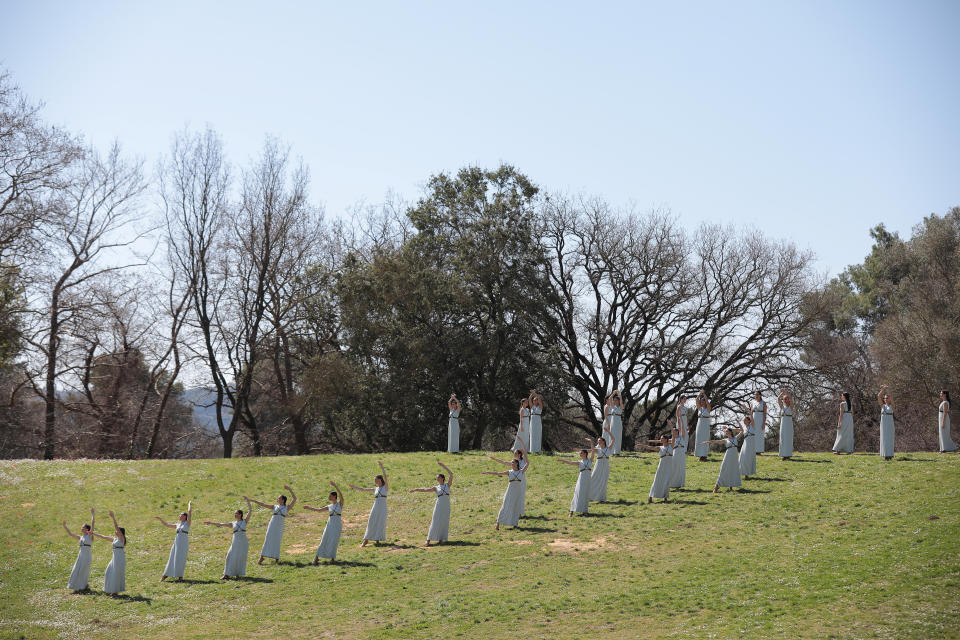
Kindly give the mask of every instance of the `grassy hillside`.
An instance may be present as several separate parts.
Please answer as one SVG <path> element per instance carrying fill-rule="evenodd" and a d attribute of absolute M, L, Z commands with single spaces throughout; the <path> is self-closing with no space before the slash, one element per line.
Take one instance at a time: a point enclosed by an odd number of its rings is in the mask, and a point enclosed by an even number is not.
<path fill-rule="evenodd" d="M 590 517 L 566 517 L 576 471 L 548 456 L 533 457 L 526 518 L 518 530 L 492 530 L 506 480 L 477 473 L 495 467 L 480 453 L 441 457 L 455 472 L 451 545 L 427 549 L 422 546 L 433 503 L 432 495 L 406 493 L 408 488 L 432 485 L 438 454 L 390 454 L 382 456 L 391 482 L 389 534 L 394 544 L 358 550 L 371 500 L 369 495 L 347 490 L 339 565 L 310 566 L 324 518 L 295 507 L 288 521 L 281 564 L 255 566 L 268 516 L 258 509 L 250 526 L 251 556 L 248 581 L 219 582 L 230 533 L 200 524 L 204 520 L 229 521 L 243 493 L 270 502 L 289 482 L 303 504 L 323 505 L 330 479 L 370 486 L 378 457 L 338 455 L 292 458 L 173 461 L 0 462 L 0 637 L 236 637 L 248 632 L 260 637 L 425 638 L 574 638 L 929 638 L 960 637 L 960 460 L 956 455 L 902 454 L 886 464 L 875 455 L 802 454 L 788 463 L 767 454 L 758 460 L 759 476 L 734 493 L 710 494 L 720 464 L 716 453 L 707 464 L 688 457 L 688 490 L 674 493 L 672 504 L 645 504 L 656 463 L 655 453 L 613 459 L 609 504 L 596 505 Z M 64 517 L 74 530 L 89 519 L 89 506 L 98 508 L 98 532 L 110 532 L 107 510 L 113 508 L 128 533 L 127 597 L 115 600 L 99 592 L 110 553 L 107 541 L 95 541 L 91 594 L 74 595 L 65 588 L 77 545 L 59 526 Z M 158 583 L 173 536 L 151 517 L 175 518 L 191 498 L 195 504 L 186 579 L 183 583 Z"/>

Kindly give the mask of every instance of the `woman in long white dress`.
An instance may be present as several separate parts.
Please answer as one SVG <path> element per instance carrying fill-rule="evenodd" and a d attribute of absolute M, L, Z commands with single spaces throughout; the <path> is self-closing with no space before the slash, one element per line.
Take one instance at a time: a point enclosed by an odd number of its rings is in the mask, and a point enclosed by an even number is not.
<path fill-rule="evenodd" d="M 232 540 L 225 561 L 224 570 L 220 580 L 226 580 L 232 577 L 241 577 L 246 575 L 246 569 L 249 547 L 246 531 L 252 514 L 252 505 L 249 497 L 243 496 L 247 503 L 247 517 L 244 519 L 244 512 L 241 508 L 234 512 L 234 521 L 223 523 L 205 521 L 204 524 L 219 527 L 230 528 L 232 532 Z"/>
<path fill-rule="evenodd" d="M 669 484 L 672 472 L 672 463 L 673 459 L 672 452 L 671 437 L 664 433 L 659 440 L 659 446 L 639 445 L 643 449 L 657 451 L 659 456 L 659 461 L 653 482 L 648 497 L 648 503 L 652 503 L 654 499 L 661 499 L 665 502 L 669 502 L 669 493 L 670 489 Z M 668 420 L 668 426 L 670 426 L 672 432 L 672 420 Z"/>
<path fill-rule="evenodd" d="M 93 536 L 112 542 L 112 558 L 105 570 L 104 581 L 104 592 L 113 597 L 126 590 L 125 582 L 126 560 L 125 553 L 126 535 L 125 528 L 118 526 L 114 512 L 108 511 L 114 526 L 114 537 L 91 532 Z"/>
<path fill-rule="evenodd" d="M 519 492 L 519 501 L 520 517 L 525 516 L 525 497 L 527 492 L 528 484 L 527 474 L 525 472 L 521 477 Z M 518 441 L 519 447 L 513 450 L 513 460 L 517 461 L 520 466 L 520 470 L 525 470 L 529 461 L 526 455 L 525 445 Z M 512 468 L 513 462 L 500 459 L 493 456 L 489 456 L 490 459 L 503 465 Z"/>
<path fill-rule="evenodd" d="M 681 488 L 685 487 L 686 464 L 686 453 L 689 442 L 689 434 L 687 423 L 686 396 L 680 396 L 675 412 L 676 424 L 676 444 L 673 448 L 672 470 L 669 485 L 670 488 Z"/>
<path fill-rule="evenodd" d="M 89 578 L 92 562 L 92 555 L 91 550 L 93 529 L 95 522 L 95 510 L 91 507 L 91 524 L 83 524 L 79 535 L 71 533 L 65 519 L 61 522 L 68 535 L 78 541 L 79 546 L 78 555 L 68 581 L 68 588 L 74 591 L 86 591 L 89 587 Z"/>
<path fill-rule="evenodd" d="M 520 459 L 514 459 L 510 464 L 512 468 L 508 471 L 499 472 L 491 471 L 484 471 L 480 474 L 502 476 L 508 476 L 507 490 L 504 494 L 502 504 L 498 514 L 494 530 L 499 530 L 501 525 L 513 527 L 517 526 L 521 513 L 521 484 L 523 479 L 530 467 L 530 463 L 522 444 L 519 451 Z"/>
<path fill-rule="evenodd" d="M 388 515 L 387 504 L 388 480 L 382 461 L 377 461 L 381 472 L 374 478 L 374 487 L 363 488 L 352 484 L 347 485 L 354 489 L 374 494 L 374 501 L 369 514 L 367 526 L 360 547 L 366 547 L 371 540 L 377 545 L 386 540 L 386 528 Z"/>
<path fill-rule="evenodd" d="M 938 436 L 939 452 L 953 452 L 958 450 L 957 444 L 952 440 L 950 432 L 950 406 L 951 404 L 948 390 L 941 390 L 940 397 L 941 402 L 939 406 Z"/>
<path fill-rule="evenodd" d="M 536 389 L 532 389 L 528 398 L 530 410 L 529 427 L 529 445 L 527 448 L 528 452 L 533 453 L 541 452 L 542 446 L 542 423 L 543 401 L 542 396 L 538 393 Z"/>
<path fill-rule="evenodd" d="M 748 414 L 744 419 L 744 440 L 739 452 L 740 475 L 746 478 L 757 473 L 756 461 L 755 442 L 757 438 L 749 407 L 744 407 Z"/>
<path fill-rule="evenodd" d="M 411 489 L 410 493 L 420 492 L 429 493 L 434 493 L 436 497 L 435 505 L 427 535 L 426 544 L 429 548 L 432 539 L 438 543 L 448 541 L 449 537 L 450 507 L 450 497 L 453 480 L 453 475 L 449 468 L 438 460 L 438 465 L 442 467 L 446 474 L 441 473 L 436 476 L 437 485 L 432 487 Z"/>
<path fill-rule="evenodd" d="M 853 453 L 854 449 L 854 427 L 850 394 L 846 392 L 842 392 L 837 427 L 837 435 L 832 449 L 836 454 L 845 453 Z"/>
<path fill-rule="evenodd" d="M 782 460 L 787 460 L 791 458 L 793 454 L 794 426 L 793 417 L 793 402 L 792 395 L 785 387 L 778 396 L 777 400 L 781 415 L 781 420 L 779 432 L 779 448 L 778 453 Z"/>
<path fill-rule="evenodd" d="M 768 418 L 767 405 L 763 399 L 761 391 L 756 391 L 752 408 L 753 413 L 752 426 L 754 436 L 754 451 L 755 455 L 762 455 L 765 451 L 765 440 L 766 436 L 765 432 Z"/>
<path fill-rule="evenodd" d="M 459 435 L 460 433 L 459 420 L 462 410 L 462 406 L 455 394 L 452 394 L 448 400 L 448 407 L 449 411 L 448 418 L 448 438 L 447 453 L 459 453 Z"/>
<path fill-rule="evenodd" d="M 623 434 L 623 426 L 622 422 L 623 410 L 623 401 L 619 390 L 614 390 L 608 398 L 605 408 L 605 417 L 609 430 L 609 435 L 605 437 L 611 450 L 612 455 L 619 455 L 621 451 Z"/>
<path fill-rule="evenodd" d="M 516 433 L 515 440 L 512 450 L 517 451 L 521 447 L 525 449 L 529 441 L 529 422 L 531 413 L 530 411 L 528 398 L 522 398 L 519 413 L 519 425 Z"/>
<path fill-rule="evenodd" d="M 335 561 L 342 532 L 342 513 L 344 502 L 343 493 L 333 480 L 329 484 L 335 489 L 328 494 L 328 505 L 322 509 L 303 505 L 306 510 L 318 512 L 326 512 L 328 516 L 313 562 L 317 566 L 321 557 L 331 562 Z"/>
<path fill-rule="evenodd" d="M 269 558 L 274 559 L 277 565 L 281 551 L 286 519 L 298 499 L 290 485 L 284 485 L 284 489 L 290 492 L 291 497 L 288 503 L 287 495 L 279 495 L 276 504 L 271 505 L 267 503 L 251 499 L 251 502 L 263 508 L 272 510 L 272 514 L 268 524 L 257 565 L 262 565 L 264 559 Z"/>
<path fill-rule="evenodd" d="M 596 450 L 589 451 L 586 449 L 579 450 L 579 461 L 575 462 L 557 458 L 558 462 L 578 468 L 578 475 L 570 507 L 570 517 L 575 513 L 585 515 L 588 513 L 591 490 L 590 486 L 592 463 L 596 454 Z"/>
<path fill-rule="evenodd" d="M 711 407 L 710 402 L 704 390 L 700 390 L 696 399 L 697 413 L 698 419 L 695 434 L 695 448 L 694 455 L 698 457 L 701 462 L 706 461 L 709 454 L 709 445 L 705 442 L 709 440 L 711 433 Z"/>
<path fill-rule="evenodd" d="M 590 479 L 591 495 L 590 499 L 594 501 L 604 502 L 607 498 L 607 488 L 610 471 L 610 461 L 611 451 L 604 436 L 599 436 L 595 443 L 588 437 L 587 440 L 591 445 L 594 450 L 595 460 Z M 610 433 L 609 427 L 604 426 L 604 432 L 610 437 L 613 442 L 617 439 Z"/>
<path fill-rule="evenodd" d="M 724 445 L 725 451 L 718 476 L 713 493 L 718 493 L 721 487 L 727 487 L 729 491 L 742 485 L 740 473 L 740 466 L 737 451 L 737 439 L 733 428 L 727 427 L 725 430 L 725 438 L 721 440 L 708 440 L 702 444 L 707 445 L 715 443 Z"/>
<path fill-rule="evenodd" d="M 187 512 L 182 512 L 176 524 L 166 522 L 159 516 L 155 516 L 163 525 L 176 531 L 174 542 L 171 548 L 167 563 L 160 581 L 164 581 L 168 578 L 175 578 L 179 581 L 183 580 L 189 547 L 189 541 L 188 536 L 192 519 L 192 501 L 189 501 Z"/>
<path fill-rule="evenodd" d="M 888 388 L 885 384 L 878 393 L 877 399 L 881 410 L 880 429 L 880 456 L 887 460 L 891 460 L 894 455 L 895 427 L 894 416 L 894 402 L 892 397 L 889 393 Z"/>

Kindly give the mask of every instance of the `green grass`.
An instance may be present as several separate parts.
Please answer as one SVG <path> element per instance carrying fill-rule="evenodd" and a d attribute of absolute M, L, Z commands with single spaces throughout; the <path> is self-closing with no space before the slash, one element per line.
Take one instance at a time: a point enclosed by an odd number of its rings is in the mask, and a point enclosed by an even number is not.
<path fill-rule="evenodd" d="M 0 637 L 239 637 L 440 638 L 575 638 L 960 638 L 960 461 L 956 455 L 902 454 L 888 464 L 875 455 L 800 454 L 790 463 L 768 454 L 758 459 L 759 475 L 738 492 L 710 494 L 720 464 L 716 453 L 707 464 L 688 457 L 688 490 L 672 493 L 672 504 L 645 504 L 656 463 L 655 454 L 614 458 L 608 504 L 592 506 L 591 517 L 566 517 L 576 471 L 546 456 L 533 457 L 526 518 L 518 530 L 492 530 L 506 480 L 477 472 L 496 468 L 480 453 L 441 457 L 455 472 L 450 546 L 422 548 L 434 500 L 430 494 L 407 494 L 407 488 L 432 485 L 438 454 L 384 454 L 390 485 L 388 533 L 395 545 L 358 549 L 372 498 L 347 489 L 339 565 L 310 566 L 324 519 L 297 507 L 325 503 L 329 479 L 370 486 L 377 456 L 348 455 L 193 461 L 0 462 Z M 254 564 L 269 515 L 258 508 L 250 527 L 252 581 L 219 582 L 230 533 L 200 524 L 204 520 L 228 521 L 242 494 L 270 501 L 290 483 L 300 499 L 287 523 L 282 562 L 278 566 Z M 128 530 L 128 598 L 116 601 L 99 592 L 110 553 L 107 541 L 94 542 L 93 593 L 74 595 L 65 588 L 77 547 L 59 525 L 64 518 L 74 530 L 89 519 L 89 506 L 98 508 L 97 531 L 108 534 L 111 507 Z M 173 535 L 151 517 L 173 518 L 194 500 L 194 523 L 185 583 L 158 583 Z"/>

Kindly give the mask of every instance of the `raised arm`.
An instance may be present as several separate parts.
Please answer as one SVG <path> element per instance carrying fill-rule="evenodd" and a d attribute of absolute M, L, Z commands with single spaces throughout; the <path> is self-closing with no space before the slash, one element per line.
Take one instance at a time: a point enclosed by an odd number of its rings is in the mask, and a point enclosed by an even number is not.
<path fill-rule="evenodd" d="M 877 398 L 878 406 L 883 406 L 883 396 L 885 387 L 881 386 L 880 390 L 878 391 Z"/>
<path fill-rule="evenodd" d="M 330 485 L 337 491 L 338 501 L 342 509 L 344 503 L 344 497 L 343 493 L 334 481 L 330 481 Z"/>
<path fill-rule="evenodd" d="M 111 518 L 115 531 L 115 536 L 121 540 L 125 545 L 125 537 L 121 531 L 116 520 L 114 512 L 111 509 L 108 513 Z"/>
<path fill-rule="evenodd" d="M 440 461 L 437 461 L 439 466 L 446 472 L 447 482 L 448 486 L 452 487 L 453 483 L 453 474 L 451 470 L 445 464 Z"/>
<path fill-rule="evenodd" d="M 453 395 L 452 394 L 448 400 L 448 408 L 450 411 L 454 411 L 456 409 L 456 405 L 455 396 Z"/>
<path fill-rule="evenodd" d="M 291 500 L 286 504 L 288 512 L 292 509 L 295 504 L 297 500 L 297 497 L 294 492 L 292 488 L 288 485 L 284 485 L 284 488 L 288 490 L 291 496 Z"/>
<path fill-rule="evenodd" d="M 91 511 L 91 532 L 95 530 L 95 509 L 91 507 L 90 513 Z"/>
<path fill-rule="evenodd" d="M 191 525 L 192 519 L 192 501 L 188 501 L 187 520 L 186 522 L 188 527 Z"/>
<path fill-rule="evenodd" d="M 80 536 L 75 534 L 71 532 L 67 525 L 67 524 L 66 520 L 62 520 L 62 525 L 65 530 L 69 536 L 79 541 L 80 537 Z"/>
<path fill-rule="evenodd" d="M 389 485 L 387 475 L 384 467 L 382 461 L 378 461 L 378 465 L 381 471 L 381 474 L 383 478 L 383 485 L 385 489 L 389 490 Z"/>
<path fill-rule="evenodd" d="M 248 496 L 243 496 L 243 497 L 247 504 L 247 511 L 245 520 L 248 526 L 253 514 L 251 500 Z"/>
<path fill-rule="evenodd" d="M 611 446 L 616 443 L 616 439 L 614 435 L 608 426 L 604 426 L 603 431 L 607 433 L 610 437 L 610 446 Z"/>
<path fill-rule="evenodd" d="M 165 521 L 159 516 L 155 516 L 155 518 L 161 522 L 161 524 L 169 528 L 175 529 L 177 525 L 169 523 Z"/>
<path fill-rule="evenodd" d="M 783 389 L 777 397 L 777 400 L 778 406 L 781 410 L 783 409 L 785 405 L 783 400 L 785 395 L 786 395 L 786 389 Z"/>

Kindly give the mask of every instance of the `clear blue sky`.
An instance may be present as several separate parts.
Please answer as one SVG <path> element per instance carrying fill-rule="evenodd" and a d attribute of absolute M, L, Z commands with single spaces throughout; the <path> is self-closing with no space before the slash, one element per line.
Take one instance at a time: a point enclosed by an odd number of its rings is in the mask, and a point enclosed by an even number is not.
<path fill-rule="evenodd" d="M 879 221 L 904 234 L 925 215 L 960 203 L 960 1 L 945 1 L 569 2 L 55 2 L 6 0 L 0 22 L 0 61 L 31 96 L 46 101 L 46 117 L 104 146 L 115 138 L 152 165 L 178 129 L 210 123 L 223 135 L 231 159 L 242 164 L 257 153 L 267 132 L 288 141 L 312 168 L 312 196 L 336 216 L 358 200 L 381 201 L 389 188 L 412 200 L 429 174 L 473 164 L 513 163 L 547 190 L 582 191 L 644 208 L 667 206 L 689 227 L 707 221 L 752 225 L 816 251 L 821 269 L 834 273 L 863 257 L 870 244 L 868 229 Z"/>

